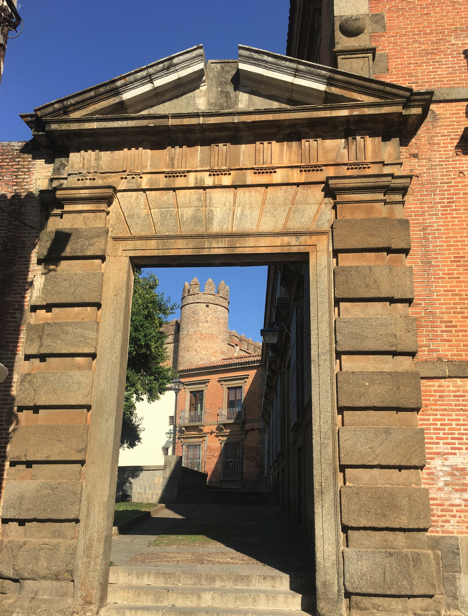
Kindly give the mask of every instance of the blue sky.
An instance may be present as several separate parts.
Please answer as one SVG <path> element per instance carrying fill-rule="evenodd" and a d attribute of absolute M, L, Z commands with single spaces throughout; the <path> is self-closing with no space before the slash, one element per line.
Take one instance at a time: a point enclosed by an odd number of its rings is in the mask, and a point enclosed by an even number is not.
<path fill-rule="evenodd" d="M 0 141 L 28 140 L 31 132 L 17 115 L 33 111 L 36 107 L 102 82 L 202 42 L 207 59 L 237 59 L 237 44 L 243 44 L 279 53 L 285 53 L 288 22 L 289 0 L 183 0 L 169 2 L 158 0 L 142 0 L 135 2 L 120 0 L 19 0 L 19 11 L 24 20 L 24 32 L 8 44 L 3 78 L 0 87 Z"/>
<path fill-rule="evenodd" d="M 263 326 L 267 271 L 267 267 L 198 267 L 194 268 L 173 268 L 145 269 L 144 272 L 150 272 L 156 274 L 159 280 L 159 290 L 171 297 L 172 301 L 180 304 L 183 286 L 186 281 L 190 283 L 194 276 L 198 278 L 202 291 L 207 280 L 211 278 L 217 286 L 223 279 L 230 289 L 230 299 L 229 328 L 254 340 L 260 342 L 260 330 Z M 181 312 L 179 311 L 171 318 L 179 318 Z"/>
<path fill-rule="evenodd" d="M 25 22 L 23 34 L 8 43 L 3 79 L 0 88 L 0 141 L 30 140 L 30 130 L 19 117 L 20 113 L 32 112 L 34 108 L 117 76 L 201 43 L 204 47 L 207 59 L 237 59 L 237 45 L 242 44 L 285 54 L 290 0 L 183 0 L 168 2 L 157 0 L 142 0 L 135 2 L 120 0 L 79 0 L 19 0 L 19 11 Z M 185 268 L 153 270 L 160 279 L 160 289 L 174 301 L 180 302 L 183 284 L 197 275 L 202 286 L 210 276 L 217 285 L 223 279 L 230 288 L 231 296 L 229 327 L 259 342 L 263 322 L 267 267 L 231 268 Z"/>

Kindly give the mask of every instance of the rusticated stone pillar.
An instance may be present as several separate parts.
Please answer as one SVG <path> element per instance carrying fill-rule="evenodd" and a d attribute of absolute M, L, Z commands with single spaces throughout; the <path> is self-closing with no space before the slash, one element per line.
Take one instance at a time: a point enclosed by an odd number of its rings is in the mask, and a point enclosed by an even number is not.
<path fill-rule="evenodd" d="M 417 350 L 415 319 L 409 318 L 409 306 L 413 297 L 412 269 L 406 266 L 406 256 L 410 249 L 409 221 L 403 218 L 403 199 L 410 182 L 410 177 L 387 175 L 329 178 L 329 186 L 335 196 L 336 218 L 333 225 L 333 248 L 336 259 L 335 276 L 337 375 L 337 401 L 341 424 L 339 431 L 339 458 L 343 481 L 341 492 L 341 518 L 344 536 L 344 583 L 352 613 L 440 611 L 442 590 L 439 552 L 428 549 L 426 533 L 431 524 L 428 489 L 421 487 L 420 469 L 425 465 L 424 431 L 418 428 L 417 414 L 421 404 L 420 376 L 413 369 L 413 357 Z"/>
<path fill-rule="evenodd" d="M 115 484 L 121 418 L 114 408 L 122 408 L 132 286 L 132 274 L 129 259 L 106 260 L 108 238 L 107 219 L 109 206 L 115 195 L 115 188 L 102 186 L 94 189 L 61 188 L 56 191 L 56 201 L 46 229 L 41 235 L 38 250 L 38 262 L 43 265 L 41 274 L 35 278 L 31 300 L 31 317 L 27 327 L 24 364 L 17 395 L 17 424 L 12 435 L 9 453 L 9 467 L 2 514 L 2 538 L 0 546 L 0 582 L 9 594 L 19 594 L 14 607 L 20 614 L 23 602 L 33 612 L 44 608 L 55 614 L 71 614 L 74 594 L 76 614 L 95 613 L 104 597 L 111 541 L 98 541 L 99 555 L 93 554 L 94 539 L 110 533 L 114 494 L 110 494 Z"/>

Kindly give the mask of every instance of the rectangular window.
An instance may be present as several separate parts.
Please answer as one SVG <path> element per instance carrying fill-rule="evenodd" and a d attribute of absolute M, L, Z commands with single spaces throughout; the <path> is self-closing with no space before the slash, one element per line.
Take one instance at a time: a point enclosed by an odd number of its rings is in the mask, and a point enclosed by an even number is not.
<path fill-rule="evenodd" d="M 201 444 L 199 443 L 197 444 L 184 444 L 183 451 L 183 466 L 197 471 L 201 471 Z"/>
<path fill-rule="evenodd" d="M 240 420 L 242 417 L 242 387 L 233 387 L 228 389 L 228 399 L 227 420 Z"/>
<path fill-rule="evenodd" d="M 204 400 L 204 391 L 203 390 L 199 391 L 194 391 L 190 392 L 190 401 L 189 416 L 188 423 L 198 423 L 203 422 Z"/>
<path fill-rule="evenodd" d="M 169 416 L 169 424 L 170 426 L 174 425 L 174 416 Z"/>
<path fill-rule="evenodd" d="M 221 480 L 240 480 L 242 477 L 242 468 L 241 445 L 241 441 L 229 441 L 224 444 L 222 455 L 222 467 Z"/>

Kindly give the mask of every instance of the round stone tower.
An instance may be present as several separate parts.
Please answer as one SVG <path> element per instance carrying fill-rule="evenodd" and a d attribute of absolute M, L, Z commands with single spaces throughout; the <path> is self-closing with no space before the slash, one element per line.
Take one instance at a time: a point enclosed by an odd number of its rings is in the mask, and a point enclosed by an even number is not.
<path fill-rule="evenodd" d="M 216 361 L 227 356 L 229 297 L 229 288 L 225 285 L 224 281 L 220 283 L 216 292 L 214 282 L 210 279 L 206 282 L 204 292 L 200 292 L 200 283 L 195 277 L 189 285 L 186 281 L 184 285 L 181 306 L 178 364 L 178 369 L 184 368 L 202 363 Z"/>

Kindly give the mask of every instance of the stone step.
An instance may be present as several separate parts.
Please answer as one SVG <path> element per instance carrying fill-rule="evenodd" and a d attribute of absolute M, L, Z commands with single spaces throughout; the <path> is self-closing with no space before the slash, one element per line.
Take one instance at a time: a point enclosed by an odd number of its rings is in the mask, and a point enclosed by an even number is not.
<path fill-rule="evenodd" d="M 99 612 L 99 616 L 308 616 L 314 612 L 310 611 L 273 609 L 227 608 L 211 607 L 169 606 L 128 604 L 124 605 L 113 605 L 109 604 Z"/>
<path fill-rule="evenodd" d="M 110 572 L 109 583 L 118 585 L 165 586 L 203 586 L 209 588 L 232 588 L 236 587 L 245 588 L 288 590 L 298 591 L 302 590 L 313 589 L 313 579 L 303 575 L 290 575 L 279 572 L 257 572 L 251 569 L 244 572 L 239 572 L 224 568 L 221 572 L 219 567 L 209 566 L 204 566 L 202 571 L 187 567 L 186 569 L 176 566 L 165 565 L 163 569 L 157 569 L 116 566 L 111 567 Z"/>
<path fill-rule="evenodd" d="M 314 596 L 308 594 L 302 595 L 290 590 L 239 588 L 214 588 L 199 586 L 183 586 L 179 587 L 165 586 L 154 587 L 137 585 L 109 584 L 108 602 L 120 604 L 157 605 L 173 606 L 234 608 L 300 610 L 313 608 Z"/>

